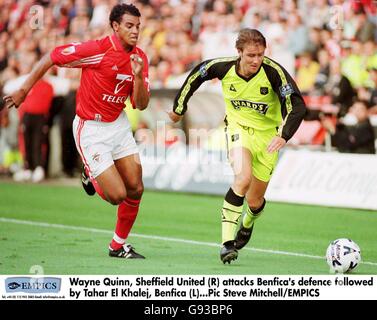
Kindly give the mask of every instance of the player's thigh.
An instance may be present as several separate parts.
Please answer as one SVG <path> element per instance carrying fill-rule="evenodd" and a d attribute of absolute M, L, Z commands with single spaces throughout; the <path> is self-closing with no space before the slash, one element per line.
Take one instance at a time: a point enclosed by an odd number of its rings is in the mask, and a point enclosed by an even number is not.
<path fill-rule="evenodd" d="M 85 166 L 89 171 L 90 176 L 95 179 L 108 201 L 112 203 L 117 203 L 126 197 L 126 190 L 122 178 L 115 167 L 112 155 L 112 140 L 113 142 L 111 127 L 105 127 L 90 121 L 84 121 L 76 117 L 73 124 L 73 131 L 77 149 Z"/>
<path fill-rule="evenodd" d="M 236 181 L 242 181 L 246 184 L 249 185 L 251 181 L 252 173 L 252 166 L 251 168 L 252 156 L 250 150 L 243 147 L 235 147 L 229 150 L 229 159 Z"/>
<path fill-rule="evenodd" d="M 132 190 L 142 192 L 143 187 L 142 176 L 142 168 L 139 155 L 140 154 L 136 153 L 121 158 L 116 160 L 114 160 L 115 166 L 128 192 Z"/>
<path fill-rule="evenodd" d="M 134 138 L 130 126 L 122 126 L 117 132 L 115 138 L 116 143 L 112 151 L 112 155 L 114 160 L 115 165 L 128 191 L 142 188 L 142 171 L 141 162 L 139 156 L 139 151 Z"/>
<path fill-rule="evenodd" d="M 73 133 L 77 150 L 79 153 L 83 163 L 92 178 L 96 178 L 111 166 L 113 162 L 111 151 L 112 151 L 111 143 L 112 143 L 110 134 L 105 134 L 108 130 L 103 129 L 100 124 L 93 121 L 84 121 L 76 116 L 73 123 Z"/>
<path fill-rule="evenodd" d="M 251 170 L 252 155 L 249 143 L 248 130 L 247 130 L 240 126 L 235 124 L 231 124 L 225 128 L 226 137 L 226 141 L 228 157 L 231 166 L 236 179 L 245 179 L 250 180 L 252 171 Z"/>

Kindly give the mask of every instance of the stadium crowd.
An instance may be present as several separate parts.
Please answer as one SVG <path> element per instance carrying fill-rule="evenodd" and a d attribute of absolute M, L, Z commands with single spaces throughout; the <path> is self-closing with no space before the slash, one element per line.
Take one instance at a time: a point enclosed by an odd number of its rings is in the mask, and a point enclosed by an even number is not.
<path fill-rule="evenodd" d="M 220 56 L 237 55 L 233 42 L 241 27 L 256 28 L 264 34 L 269 44 L 266 55 L 280 62 L 295 78 L 311 111 L 305 125 L 291 142 L 298 144 L 322 144 L 327 131 L 334 137 L 337 130 L 358 125 L 358 119 L 352 110 L 365 108 L 363 120 L 369 122 L 377 112 L 377 6 L 375 1 L 369 0 L 271 0 L 267 1 L 247 0 L 145 0 L 132 2 L 138 6 L 142 14 L 142 28 L 139 45 L 147 54 L 150 64 L 149 75 L 152 90 L 167 88 L 178 88 L 182 77 L 200 61 Z M 39 1 L 23 0 L 0 0 L 0 92 L 2 97 L 7 86 L 29 72 L 39 58 L 56 46 L 61 44 L 99 38 L 111 33 L 108 21 L 110 9 L 119 1 L 113 0 L 43 0 Z M 81 71 L 77 69 L 55 69 L 50 74 L 53 78 L 52 91 L 48 80 L 43 84 L 45 89 L 33 93 L 17 111 L 4 109 L 0 114 L 0 173 L 14 172 L 25 163 L 25 168 L 14 175 L 15 180 L 31 179 L 36 182 L 43 180 L 48 166 L 48 131 L 54 123 L 59 123 L 61 132 L 63 172 L 70 177 L 75 174 L 78 160 L 71 132 L 71 123 L 74 116 L 75 95 Z M 373 147 L 358 146 L 358 135 L 349 130 L 343 134 L 348 140 L 333 138 L 333 145 L 341 151 L 374 153 L 374 135 L 368 135 L 373 142 Z M 35 129 L 40 133 L 39 143 L 31 147 L 26 145 L 39 139 L 23 139 Z M 36 129 L 34 121 L 26 121 L 31 117 L 38 117 L 47 120 Z M 40 150 L 42 156 L 34 158 L 26 153 Z M 135 127 L 146 127 L 145 123 L 139 120 Z M 57 85 L 55 79 L 66 79 Z M 374 130 L 372 126 L 366 125 L 370 130 Z"/>

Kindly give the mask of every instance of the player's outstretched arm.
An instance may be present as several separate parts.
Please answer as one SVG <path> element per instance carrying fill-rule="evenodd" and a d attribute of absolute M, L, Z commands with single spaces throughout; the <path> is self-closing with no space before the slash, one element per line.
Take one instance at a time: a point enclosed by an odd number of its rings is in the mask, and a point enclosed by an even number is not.
<path fill-rule="evenodd" d="M 21 88 L 17 90 L 11 94 L 3 97 L 5 102 L 4 106 L 8 108 L 14 107 L 18 108 L 25 99 L 28 93 L 37 81 L 42 78 L 49 68 L 54 64 L 50 57 L 50 53 L 48 53 L 42 57 L 42 58 L 36 65 L 21 87 Z"/>
<path fill-rule="evenodd" d="M 212 59 L 204 61 L 200 63 L 195 67 L 194 67 L 186 78 L 183 84 L 179 90 L 174 100 L 173 110 L 168 112 L 167 112 L 170 118 L 173 122 L 177 122 L 182 119 L 183 116 L 187 110 L 188 102 L 191 97 L 202 84 L 206 81 L 217 78 L 222 79 L 233 65 L 237 62 L 235 57 L 230 57 L 228 58 L 224 58 Z"/>

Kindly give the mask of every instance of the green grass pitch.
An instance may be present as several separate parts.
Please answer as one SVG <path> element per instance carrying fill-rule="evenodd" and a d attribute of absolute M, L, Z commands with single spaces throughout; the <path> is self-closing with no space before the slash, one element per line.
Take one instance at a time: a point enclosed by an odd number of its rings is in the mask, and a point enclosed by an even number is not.
<path fill-rule="evenodd" d="M 361 248 L 363 262 L 353 274 L 377 274 L 377 213 L 373 211 L 332 208 L 276 203 L 268 203 L 261 219 L 257 221 L 251 243 L 239 252 L 238 260 L 229 265 L 223 265 L 219 258 L 221 235 L 220 210 L 223 198 L 186 194 L 145 191 L 138 218 L 128 240 L 141 253 L 146 256 L 147 260 L 129 260 L 109 258 L 107 248 L 112 236 L 117 209 L 96 196 L 88 197 L 80 187 L 67 186 L 20 184 L 0 181 L 0 274 L 29 274 L 32 266 L 42 266 L 45 274 L 83 274 L 166 275 L 188 274 L 206 275 L 318 274 L 328 274 L 328 267 L 324 257 L 327 246 L 334 239 L 344 237 L 352 238 Z"/>

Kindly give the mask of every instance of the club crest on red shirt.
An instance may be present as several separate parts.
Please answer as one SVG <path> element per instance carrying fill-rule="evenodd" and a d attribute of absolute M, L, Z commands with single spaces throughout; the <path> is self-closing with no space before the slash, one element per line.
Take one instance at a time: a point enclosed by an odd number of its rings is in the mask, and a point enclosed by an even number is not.
<path fill-rule="evenodd" d="M 64 55 L 69 55 L 75 53 L 75 46 L 73 45 L 68 47 L 67 47 L 63 50 L 60 52 Z"/>

